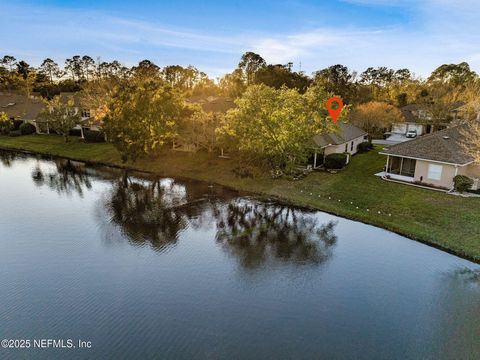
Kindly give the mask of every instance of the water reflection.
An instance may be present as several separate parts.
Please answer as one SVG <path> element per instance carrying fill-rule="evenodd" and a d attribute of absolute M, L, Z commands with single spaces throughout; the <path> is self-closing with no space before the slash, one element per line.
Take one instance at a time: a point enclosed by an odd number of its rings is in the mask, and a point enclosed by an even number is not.
<path fill-rule="evenodd" d="M 209 186 L 206 182 L 184 181 L 154 177 L 145 175 L 141 179 L 126 172 L 122 176 L 115 180 L 111 189 L 104 194 L 100 207 L 97 212 L 97 220 L 101 226 L 104 238 L 108 244 L 123 242 L 125 238 L 133 245 L 149 245 L 157 251 L 165 251 L 177 243 L 180 233 L 188 228 L 200 230 L 208 228 L 215 219 L 213 214 L 218 213 L 221 202 L 237 196 L 237 192 L 218 187 Z"/>
<path fill-rule="evenodd" d="M 164 250 L 178 241 L 178 235 L 187 225 L 182 209 L 184 209 L 181 199 L 174 191 L 169 191 L 166 185 L 161 183 L 159 179 L 149 182 L 129 177 L 126 174 L 115 182 L 110 192 L 104 197 L 103 206 L 111 224 L 121 229 L 122 234 L 128 238 L 133 244 L 142 245 L 146 242 L 150 243 L 155 250 Z"/>
<path fill-rule="evenodd" d="M 82 197 L 86 189 L 91 189 L 92 185 L 89 175 L 85 170 L 85 168 L 83 164 L 73 162 L 69 160 L 59 159 L 54 161 L 57 169 L 45 172 L 37 163 L 31 174 L 33 182 L 40 187 L 45 185 L 60 194 L 70 195 L 75 193 Z"/>
<path fill-rule="evenodd" d="M 104 238 L 108 243 L 121 242 L 126 238 L 131 244 L 142 246 L 148 244 L 157 251 L 165 251 L 178 242 L 180 233 L 188 228 L 207 231 L 212 228 L 215 233 L 214 237 L 224 250 L 236 257 L 241 265 L 246 268 L 256 268 L 272 261 L 277 261 L 298 264 L 320 264 L 331 256 L 331 249 L 337 240 L 334 231 L 336 223 L 330 223 L 319 226 L 313 217 L 305 216 L 304 211 L 276 204 L 240 199 L 237 192 L 220 187 L 210 187 L 206 183 L 153 178 L 149 180 L 129 176 L 125 173 L 104 196 L 100 211 L 97 217 L 103 228 Z"/>
<path fill-rule="evenodd" d="M 110 185 L 98 204 L 96 217 L 107 244 L 121 243 L 127 240 L 131 245 L 138 246 L 150 245 L 155 251 L 164 251 L 177 244 L 181 233 L 188 228 L 205 231 L 213 231 L 213 239 L 229 254 L 235 257 L 242 267 L 250 269 L 257 268 L 273 262 L 296 264 L 321 264 L 331 256 L 331 250 L 336 241 L 335 231 L 336 222 L 319 225 L 313 216 L 306 211 L 275 203 L 270 203 L 242 197 L 235 191 L 201 182 L 160 178 L 144 174 L 140 177 L 135 173 L 107 168 L 93 168 L 74 161 L 58 159 L 53 161 L 54 167 L 42 168 L 39 161 L 31 173 L 32 181 L 39 187 L 46 186 L 60 194 L 78 194 L 81 198 L 85 191 L 92 188 L 92 179 L 107 180 Z"/>
<path fill-rule="evenodd" d="M 5 167 L 9 167 L 12 165 L 13 161 L 17 159 L 17 153 L 9 151 L 4 150 L 0 150 L 0 161 Z"/>
<path fill-rule="evenodd" d="M 452 277 L 456 280 L 460 280 L 468 284 L 479 285 L 480 287 L 480 270 L 471 269 L 466 267 L 464 268 L 457 269 L 452 273 Z"/>
<path fill-rule="evenodd" d="M 242 266 L 250 269 L 260 267 L 272 262 L 292 263 L 297 265 L 304 264 L 319 264 L 327 260 L 331 255 L 331 249 L 337 240 L 334 230 L 337 222 L 330 222 L 319 226 L 314 218 L 309 216 L 302 211 L 277 204 L 269 204 L 251 201 L 237 200 L 229 205 L 218 214 L 217 225 L 218 230 L 216 239 L 228 253 L 236 257 Z"/>

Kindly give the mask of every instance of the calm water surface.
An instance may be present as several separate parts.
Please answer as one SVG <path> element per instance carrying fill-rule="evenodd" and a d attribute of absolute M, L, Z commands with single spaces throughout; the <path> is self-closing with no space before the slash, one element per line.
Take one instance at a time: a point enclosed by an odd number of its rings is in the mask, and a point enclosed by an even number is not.
<path fill-rule="evenodd" d="M 246 359 L 387 359 L 472 359 L 480 357 L 480 277 L 478 265 L 381 229 L 318 212 L 312 212 L 256 198 L 205 183 L 165 178 L 150 178 L 107 168 L 93 168 L 60 160 L 52 161 L 2 152 L 0 159 L 0 339 L 80 339 L 92 342 L 92 349 L 54 349 L 0 350 L 0 359 L 50 359 L 54 358 L 103 359 Z"/>

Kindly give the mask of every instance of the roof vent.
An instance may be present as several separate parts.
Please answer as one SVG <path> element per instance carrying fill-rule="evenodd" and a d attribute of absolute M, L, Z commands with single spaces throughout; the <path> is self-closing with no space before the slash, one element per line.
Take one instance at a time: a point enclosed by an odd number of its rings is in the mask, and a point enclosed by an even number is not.
<path fill-rule="evenodd" d="M 447 136 L 443 136 L 444 141 L 445 140 L 447 140 L 451 137 Z"/>

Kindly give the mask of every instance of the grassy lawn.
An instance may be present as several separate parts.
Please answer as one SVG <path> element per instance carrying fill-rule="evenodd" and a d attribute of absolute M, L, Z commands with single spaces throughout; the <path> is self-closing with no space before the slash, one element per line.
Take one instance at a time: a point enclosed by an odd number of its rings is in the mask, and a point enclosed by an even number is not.
<path fill-rule="evenodd" d="M 128 166 L 136 169 L 151 171 L 167 176 L 180 176 L 209 181 L 236 188 L 282 198 L 297 205 L 312 207 L 349 218 L 376 225 L 442 248 L 471 259 L 480 262 L 480 198 L 461 198 L 434 191 L 384 181 L 373 175 L 382 170 L 385 160 L 376 149 L 366 154 L 356 155 L 346 169 L 336 174 L 316 172 L 299 181 L 273 180 L 266 174 L 261 174 L 252 179 L 243 179 L 235 177 L 231 170 L 235 167 L 235 160 L 221 159 L 213 155 L 203 154 L 168 153 L 154 160 L 142 160 Z M 120 156 L 110 144 L 85 144 L 76 139 L 65 145 L 60 136 L 46 135 L 31 135 L 19 137 L 0 137 L 0 148 L 22 149 L 36 152 L 113 165 L 121 165 Z"/>

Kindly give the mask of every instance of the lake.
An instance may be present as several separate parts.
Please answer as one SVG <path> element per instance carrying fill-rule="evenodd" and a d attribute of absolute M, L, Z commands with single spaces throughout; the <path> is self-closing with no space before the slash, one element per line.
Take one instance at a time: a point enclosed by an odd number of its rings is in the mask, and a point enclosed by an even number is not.
<path fill-rule="evenodd" d="M 0 359 L 67 359 L 352 359 L 472 359 L 480 357 L 480 266 L 468 261 L 385 230 L 320 212 L 305 210 L 207 183 L 181 179 L 161 178 L 105 167 L 90 167 L 80 163 L 0 152 L 0 339 L 53 339 L 91 342 L 90 348 L 55 348 L 0 349 Z"/>

